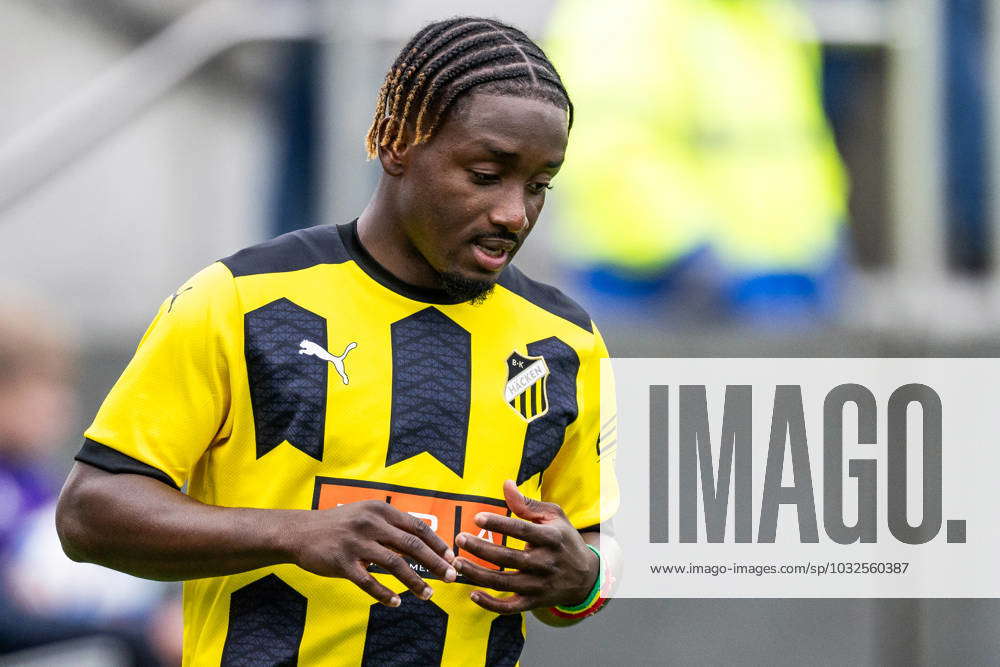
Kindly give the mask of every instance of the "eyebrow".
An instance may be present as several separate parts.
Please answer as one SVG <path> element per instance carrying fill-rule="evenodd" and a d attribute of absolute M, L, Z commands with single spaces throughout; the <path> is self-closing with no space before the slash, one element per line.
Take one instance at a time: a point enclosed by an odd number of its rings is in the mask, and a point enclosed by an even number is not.
<path fill-rule="evenodd" d="M 492 145 L 486 142 L 482 142 L 481 146 L 490 152 L 497 158 L 502 161 L 512 161 L 517 159 L 518 153 L 503 150 Z M 545 167 L 555 169 L 560 167 L 564 162 L 564 158 L 557 161 L 551 161 L 546 163 Z"/>

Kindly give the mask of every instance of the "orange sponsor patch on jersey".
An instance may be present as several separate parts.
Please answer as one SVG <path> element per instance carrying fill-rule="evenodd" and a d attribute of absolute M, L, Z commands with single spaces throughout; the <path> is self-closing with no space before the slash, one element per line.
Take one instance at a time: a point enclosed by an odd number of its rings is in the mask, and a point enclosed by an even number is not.
<path fill-rule="evenodd" d="M 385 502 L 427 523 L 435 533 L 451 547 L 455 554 L 492 570 L 505 569 L 458 548 L 455 537 L 462 531 L 493 542 L 498 545 L 506 545 L 506 535 L 482 529 L 474 522 L 474 517 L 481 512 L 490 512 L 504 516 L 511 516 L 510 511 L 503 500 L 480 496 L 450 493 L 369 481 L 322 477 L 317 477 L 313 501 L 313 509 L 329 509 L 353 502 L 373 500 Z M 410 566 L 425 578 L 440 578 L 411 560 Z M 373 572 L 385 572 L 382 568 L 372 565 L 368 569 Z M 464 581 L 460 574 L 458 581 Z"/>

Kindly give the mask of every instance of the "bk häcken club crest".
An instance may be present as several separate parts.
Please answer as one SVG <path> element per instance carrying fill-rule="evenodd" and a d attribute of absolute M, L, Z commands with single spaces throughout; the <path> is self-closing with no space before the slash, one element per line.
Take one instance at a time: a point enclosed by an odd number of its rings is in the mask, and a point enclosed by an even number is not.
<path fill-rule="evenodd" d="M 505 400 L 521 417 L 530 422 L 544 415 L 548 409 L 548 400 L 546 392 L 547 379 L 550 371 L 543 357 L 527 357 L 513 351 L 507 359 L 508 375 L 505 391 Z"/>

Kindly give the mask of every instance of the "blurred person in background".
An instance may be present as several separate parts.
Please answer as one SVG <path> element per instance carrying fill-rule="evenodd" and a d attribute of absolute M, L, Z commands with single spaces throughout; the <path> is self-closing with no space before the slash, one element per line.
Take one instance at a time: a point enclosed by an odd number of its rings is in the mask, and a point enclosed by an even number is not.
<path fill-rule="evenodd" d="M 23 529 L 32 512 L 51 502 L 57 490 L 57 481 L 47 465 L 72 423 L 74 405 L 72 385 L 73 357 L 66 334 L 35 307 L 29 306 L 27 297 L 15 297 L 13 288 L 8 287 L 0 295 L 0 555 L 10 553 L 15 538 Z"/>
<path fill-rule="evenodd" d="M 52 463 L 75 419 L 75 353 L 68 330 L 38 305 L 38 301 L 9 287 L 0 289 L 0 656 L 37 647 L 86 638 L 103 637 L 104 656 L 116 664 L 170 664 L 178 661 L 180 639 L 178 611 L 172 600 L 161 609 L 164 587 L 94 566 L 73 563 L 62 553 L 54 527 L 54 507 L 60 471 Z M 71 653 L 59 653 L 60 659 L 72 659 Z M 70 652 L 81 643 L 65 644 Z"/>
<path fill-rule="evenodd" d="M 767 324 L 797 322 L 831 308 L 847 197 L 846 176 L 822 110 L 819 90 L 820 60 L 809 22 L 790 0 L 634 0 L 609 12 L 605 6 L 580 0 L 562 0 L 551 25 L 549 49 L 580 102 L 572 158 L 563 174 L 561 203 L 564 207 L 563 247 L 594 308 L 621 314 L 649 311 L 652 304 L 677 304 L 676 316 L 700 321 L 732 318 Z M 651 309 L 658 318 L 664 309 Z"/>

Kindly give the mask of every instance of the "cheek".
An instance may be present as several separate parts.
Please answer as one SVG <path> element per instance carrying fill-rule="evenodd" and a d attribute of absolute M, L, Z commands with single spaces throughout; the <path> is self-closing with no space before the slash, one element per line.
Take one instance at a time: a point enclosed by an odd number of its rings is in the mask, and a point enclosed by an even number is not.
<path fill-rule="evenodd" d="M 467 189 L 470 185 L 462 182 L 462 175 L 448 170 L 427 168 L 422 170 L 419 177 L 412 180 L 406 194 L 407 214 L 423 217 L 430 217 L 437 221 L 445 214 L 461 210 L 470 199 Z"/>
<path fill-rule="evenodd" d="M 529 223 L 528 233 L 530 233 L 538 219 L 545 203 L 545 195 L 543 194 L 536 197 L 529 197 L 525 202 L 525 213 Z"/>
<path fill-rule="evenodd" d="M 526 203 L 526 212 L 529 219 L 533 226 L 535 221 L 539 216 L 545 204 L 545 194 L 543 193 L 537 197 L 529 199 Z"/>
<path fill-rule="evenodd" d="M 413 204 L 408 212 L 420 220 L 420 227 L 427 232 L 448 236 L 460 232 L 478 219 L 489 207 L 486 190 L 467 182 L 463 174 L 430 179 L 414 189 Z"/>

